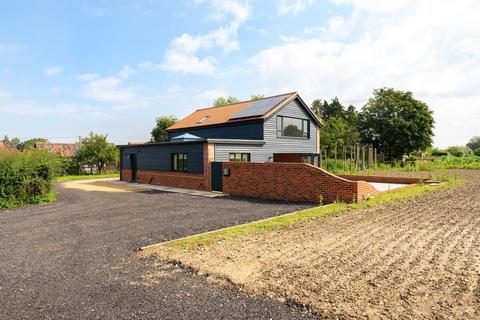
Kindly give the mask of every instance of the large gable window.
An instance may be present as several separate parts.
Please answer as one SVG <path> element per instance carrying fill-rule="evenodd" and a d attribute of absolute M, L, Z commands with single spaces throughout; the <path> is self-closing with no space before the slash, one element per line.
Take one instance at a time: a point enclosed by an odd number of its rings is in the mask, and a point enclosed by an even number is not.
<path fill-rule="evenodd" d="M 291 137 L 309 139 L 309 127 L 310 123 L 309 120 L 305 119 L 294 118 L 281 116 L 277 116 L 277 137 Z"/>
<path fill-rule="evenodd" d="M 172 156 L 172 171 L 184 172 L 188 172 L 187 158 L 188 160 L 187 153 L 173 153 Z"/>

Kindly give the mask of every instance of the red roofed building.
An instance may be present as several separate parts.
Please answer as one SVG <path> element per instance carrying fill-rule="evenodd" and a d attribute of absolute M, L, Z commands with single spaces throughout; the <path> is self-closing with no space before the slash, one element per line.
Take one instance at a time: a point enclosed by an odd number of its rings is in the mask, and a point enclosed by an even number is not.
<path fill-rule="evenodd" d="M 50 152 L 60 154 L 61 156 L 70 158 L 74 156 L 80 147 L 81 144 L 79 142 L 73 143 L 60 143 L 42 142 L 38 142 L 36 143 L 35 144 L 35 148 L 40 149 L 44 149 L 50 151 Z"/>

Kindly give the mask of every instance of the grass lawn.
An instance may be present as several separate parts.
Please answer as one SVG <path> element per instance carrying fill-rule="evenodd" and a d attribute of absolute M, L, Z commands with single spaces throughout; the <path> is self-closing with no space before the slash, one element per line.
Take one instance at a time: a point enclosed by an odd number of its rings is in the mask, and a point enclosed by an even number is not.
<path fill-rule="evenodd" d="M 336 213 L 340 213 L 348 210 L 360 208 L 370 207 L 378 204 L 395 201 L 418 196 L 435 191 L 451 187 L 460 183 L 461 179 L 451 177 L 448 181 L 436 186 L 426 185 L 421 184 L 395 190 L 388 193 L 383 193 L 368 200 L 358 203 L 347 203 L 341 202 L 296 212 L 242 225 L 227 228 L 202 234 L 172 241 L 161 244 L 170 247 L 185 250 L 195 247 L 205 247 L 216 242 L 242 235 L 270 230 L 282 228 L 298 222 L 325 216 Z"/>
<path fill-rule="evenodd" d="M 115 172 L 111 173 L 94 174 L 80 175 L 69 175 L 57 177 L 56 180 L 57 182 L 61 182 L 79 180 L 91 179 L 108 178 L 119 177 L 119 173 L 118 172 Z"/>

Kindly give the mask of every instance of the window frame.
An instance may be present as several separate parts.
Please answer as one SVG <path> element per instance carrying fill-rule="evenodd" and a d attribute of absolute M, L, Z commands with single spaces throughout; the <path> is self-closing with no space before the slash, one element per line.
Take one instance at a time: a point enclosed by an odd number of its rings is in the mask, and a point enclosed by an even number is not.
<path fill-rule="evenodd" d="M 239 152 L 230 152 L 229 155 L 229 161 L 232 162 L 251 162 L 251 153 Z M 246 161 L 244 160 L 244 156 L 246 156 Z M 237 155 L 239 155 L 239 157 L 237 160 Z M 233 156 L 233 161 L 232 158 L 232 154 Z"/>
<path fill-rule="evenodd" d="M 179 153 L 172 153 L 171 156 L 171 171 L 176 172 L 188 172 L 188 153 L 181 152 Z"/>
<path fill-rule="evenodd" d="M 276 130 L 277 136 L 278 138 L 297 139 L 306 140 L 310 139 L 310 121 L 309 119 L 293 117 L 278 115 L 277 114 L 276 125 Z M 301 120 L 302 124 L 302 129 L 301 127 L 302 135 L 300 136 L 290 136 L 284 135 L 284 118 L 299 120 Z"/>

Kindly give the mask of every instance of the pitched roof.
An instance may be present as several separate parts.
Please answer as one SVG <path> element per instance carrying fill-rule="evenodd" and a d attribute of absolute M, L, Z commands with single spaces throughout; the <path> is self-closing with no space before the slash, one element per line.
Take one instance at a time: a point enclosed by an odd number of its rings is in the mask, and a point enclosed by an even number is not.
<path fill-rule="evenodd" d="M 80 143 L 79 142 L 73 143 L 60 143 L 42 142 L 38 142 L 36 143 L 35 144 L 35 148 L 48 150 L 50 152 L 59 154 L 65 157 L 73 157 L 76 153 L 80 147 Z"/>
<path fill-rule="evenodd" d="M 297 97 L 305 104 L 298 95 L 297 91 L 289 93 L 261 98 L 262 99 L 244 101 L 232 104 L 224 105 L 222 106 L 199 109 L 186 117 L 178 121 L 173 125 L 166 129 L 167 131 L 186 128 L 197 127 L 235 122 L 250 120 L 263 119 L 280 107 Z"/>

